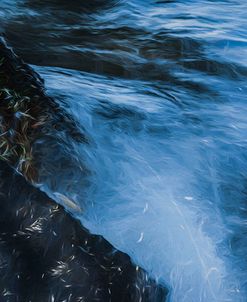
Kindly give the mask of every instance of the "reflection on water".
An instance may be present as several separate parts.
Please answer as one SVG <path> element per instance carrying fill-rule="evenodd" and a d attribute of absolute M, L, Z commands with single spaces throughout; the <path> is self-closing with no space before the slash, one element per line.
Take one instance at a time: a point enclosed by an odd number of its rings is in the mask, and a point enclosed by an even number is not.
<path fill-rule="evenodd" d="M 170 288 L 170 301 L 202 302 L 215 301 L 246 301 L 247 242 L 245 238 L 247 213 L 246 201 L 247 143 L 246 97 L 247 87 L 246 33 L 247 29 L 245 14 L 247 4 L 244 0 L 228 1 L 103 1 L 24 1 L 1 1 L 1 29 L 9 42 L 24 59 L 35 67 L 45 80 L 48 91 L 68 112 L 72 113 L 80 126 L 86 129 L 91 141 L 89 145 L 69 145 L 65 142 L 66 150 L 52 150 L 46 143 L 41 161 L 40 173 L 43 181 L 42 188 L 57 198 L 61 194 L 67 196 L 84 210 L 81 214 L 67 204 L 68 210 L 73 212 L 93 232 L 102 234 L 119 249 L 126 252 L 140 265 Z"/>

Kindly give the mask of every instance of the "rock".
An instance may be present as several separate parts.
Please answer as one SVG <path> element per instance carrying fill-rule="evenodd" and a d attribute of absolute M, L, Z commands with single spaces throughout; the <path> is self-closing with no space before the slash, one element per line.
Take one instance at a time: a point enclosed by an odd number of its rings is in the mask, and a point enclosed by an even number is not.
<path fill-rule="evenodd" d="M 90 234 L 79 222 L 71 217 L 62 207 L 58 205 L 45 194 L 27 182 L 21 175 L 17 173 L 4 162 L 0 162 L 0 286 L 0 301 L 31 301 L 36 302 L 55 301 L 59 302 L 66 301 L 94 301 L 129 302 L 148 301 L 152 302 L 165 301 L 166 289 L 152 281 L 146 272 L 133 264 L 127 255 L 117 250 L 100 236 Z"/>
<path fill-rule="evenodd" d="M 51 137 L 57 146 L 61 137 L 67 136 L 71 140 L 77 143 L 89 143 L 83 130 L 78 128 L 76 121 L 51 98 L 46 95 L 43 83 L 43 81 L 38 74 L 18 57 L 14 53 L 6 44 L 2 38 L 0 41 L 0 117 L 1 121 L 0 128 L 0 158 L 7 161 L 26 177 L 30 182 L 36 182 L 39 180 L 37 163 L 38 153 L 34 157 L 35 147 L 35 143 L 45 138 L 51 144 Z"/>

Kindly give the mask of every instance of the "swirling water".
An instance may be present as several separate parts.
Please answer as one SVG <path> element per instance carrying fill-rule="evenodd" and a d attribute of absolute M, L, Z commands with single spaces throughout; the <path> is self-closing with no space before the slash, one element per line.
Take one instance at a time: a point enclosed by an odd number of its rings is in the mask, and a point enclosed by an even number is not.
<path fill-rule="evenodd" d="M 24 1 L 5 0 L 0 3 L 1 30 L 9 42 L 23 58 L 37 70 L 45 80 L 47 90 L 77 121 L 82 131 L 86 131 L 90 144 L 81 145 L 66 143 L 66 151 L 62 158 L 49 145 L 44 147 L 43 183 L 41 187 L 63 204 L 63 195 L 74 201 L 78 206 L 64 205 L 93 232 L 101 234 L 115 246 L 130 255 L 133 260 L 170 289 L 169 301 L 187 302 L 236 301 L 247 301 L 246 285 L 247 271 L 247 242 L 246 238 L 247 226 L 246 180 L 247 170 L 247 109 L 246 104 L 247 76 L 247 23 L 246 18 L 247 2 L 243 0 L 213 1 L 156 1 L 152 0 L 88 1 Z M 68 166 L 63 157 L 73 158 L 73 163 Z"/>

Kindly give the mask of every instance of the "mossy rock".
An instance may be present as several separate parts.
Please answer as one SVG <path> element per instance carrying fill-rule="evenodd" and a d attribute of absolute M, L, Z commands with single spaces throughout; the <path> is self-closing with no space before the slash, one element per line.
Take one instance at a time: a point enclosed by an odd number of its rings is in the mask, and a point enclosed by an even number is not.
<path fill-rule="evenodd" d="M 66 112 L 50 97 L 45 94 L 44 83 L 40 76 L 30 67 L 26 64 L 8 47 L 2 38 L 0 41 L 0 159 L 7 161 L 26 177 L 29 181 L 37 181 L 38 175 L 32 148 L 35 141 L 48 132 L 64 132 L 73 140 L 78 143 L 88 143 L 88 139 L 78 126 L 75 120 Z"/>

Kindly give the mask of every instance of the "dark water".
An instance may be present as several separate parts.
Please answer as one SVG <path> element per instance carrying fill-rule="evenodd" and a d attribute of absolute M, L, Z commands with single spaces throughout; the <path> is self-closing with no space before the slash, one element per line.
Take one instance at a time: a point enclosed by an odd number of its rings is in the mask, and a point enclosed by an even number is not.
<path fill-rule="evenodd" d="M 127 253 L 153 276 L 168 286 L 170 290 L 169 300 L 178 302 L 247 301 L 246 287 L 247 273 L 247 154 L 247 109 L 246 105 L 247 79 L 247 20 L 246 16 L 247 2 L 243 0 L 230 1 L 110 1 L 2 0 L 0 6 L 0 30 L 19 54 L 38 71 L 45 80 L 48 92 L 70 113 L 74 116 L 82 130 L 88 136 L 90 144 L 80 145 L 64 142 L 63 157 L 49 145 L 43 146 L 43 157 L 40 172 L 43 177 L 41 188 L 63 204 L 93 232 L 104 235 L 114 246 Z"/>

